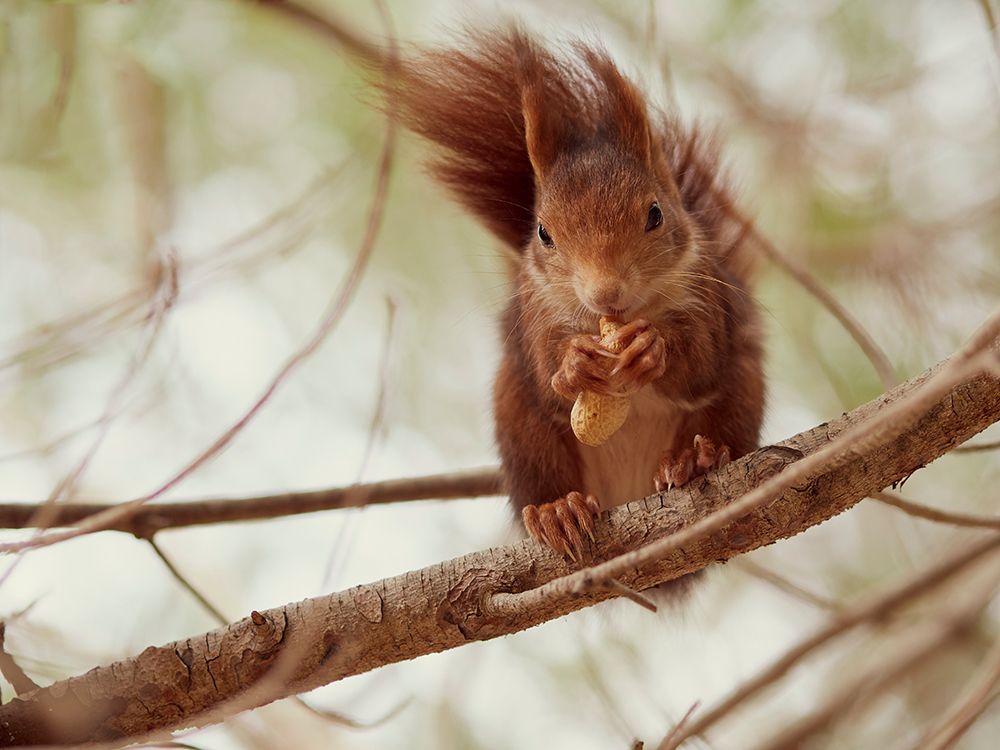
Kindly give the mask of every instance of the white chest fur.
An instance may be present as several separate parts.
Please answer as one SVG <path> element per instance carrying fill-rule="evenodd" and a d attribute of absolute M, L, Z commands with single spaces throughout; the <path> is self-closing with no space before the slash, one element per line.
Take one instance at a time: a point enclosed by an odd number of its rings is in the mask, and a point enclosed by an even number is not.
<path fill-rule="evenodd" d="M 653 478 L 661 458 L 670 446 L 677 426 L 679 414 L 678 408 L 656 393 L 651 385 L 645 387 L 633 396 L 629 415 L 624 426 L 600 447 L 579 446 L 582 459 L 584 492 L 595 495 L 605 509 L 647 496 L 655 490 Z"/>

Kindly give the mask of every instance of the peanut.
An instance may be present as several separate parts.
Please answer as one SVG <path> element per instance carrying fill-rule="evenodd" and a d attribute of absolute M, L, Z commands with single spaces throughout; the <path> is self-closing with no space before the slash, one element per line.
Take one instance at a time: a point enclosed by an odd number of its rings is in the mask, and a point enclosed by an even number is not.
<path fill-rule="evenodd" d="M 571 412 L 571 425 L 574 433 L 580 442 L 590 446 L 599 446 L 606 442 L 625 422 L 630 408 L 630 398 L 584 391 L 578 395 Z M 620 326 L 618 322 L 602 316 L 600 324 L 601 343 L 614 353 L 619 353 L 625 348 L 622 343 L 610 347 L 607 343 Z"/>

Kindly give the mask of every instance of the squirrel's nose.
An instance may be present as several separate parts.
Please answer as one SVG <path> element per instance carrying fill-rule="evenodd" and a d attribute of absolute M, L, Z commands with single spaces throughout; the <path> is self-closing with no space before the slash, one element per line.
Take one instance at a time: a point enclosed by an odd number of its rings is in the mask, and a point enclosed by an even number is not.
<path fill-rule="evenodd" d="M 624 302 L 625 290 L 623 284 L 616 282 L 608 282 L 588 289 L 587 295 L 590 305 L 603 315 L 613 315 L 622 312 L 625 306 Z"/>

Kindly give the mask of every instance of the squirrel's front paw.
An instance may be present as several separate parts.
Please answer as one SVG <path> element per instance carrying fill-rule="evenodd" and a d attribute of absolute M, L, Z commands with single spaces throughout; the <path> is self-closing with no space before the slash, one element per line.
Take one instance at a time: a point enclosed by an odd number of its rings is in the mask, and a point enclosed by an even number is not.
<path fill-rule="evenodd" d="M 625 344 L 625 348 L 617 355 L 617 361 L 610 374 L 612 382 L 620 392 L 627 394 L 634 393 L 647 384 L 662 376 L 666 369 L 666 348 L 663 336 L 648 320 L 638 319 L 620 327 L 611 339 L 605 345 L 612 350 L 619 344 Z"/>
<path fill-rule="evenodd" d="M 590 391 L 598 393 L 613 393 L 615 387 L 610 378 L 611 369 L 617 365 L 618 357 L 601 345 L 599 337 L 588 335 L 576 335 L 570 341 L 559 369 L 551 380 L 551 386 L 555 392 L 567 399 L 572 400 L 583 391 Z"/>
<path fill-rule="evenodd" d="M 654 483 L 657 491 L 669 490 L 684 485 L 693 478 L 721 468 L 731 461 L 730 449 L 725 444 L 717 446 L 712 440 L 696 434 L 693 443 L 693 448 L 684 448 L 678 451 L 667 452 L 661 460 L 659 468 L 654 477 Z"/>
<path fill-rule="evenodd" d="M 577 562 L 583 558 L 583 538 L 581 532 L 585 532 L 590 539 L 594 541 L 594 517 L 600 513 L 601 509 L 597 499 L 592 495 L 585 495 L 579 492 L 570 492 L 565 496 L 554 501 L 538 505 L 530 505 L 523 508 L 522 515 L 525 528 L 530 536 L 536 541 Z"/>

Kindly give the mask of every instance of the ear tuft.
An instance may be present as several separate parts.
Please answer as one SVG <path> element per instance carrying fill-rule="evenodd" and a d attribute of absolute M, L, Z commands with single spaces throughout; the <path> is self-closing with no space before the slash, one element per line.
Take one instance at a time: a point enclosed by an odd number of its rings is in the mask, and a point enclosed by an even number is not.
<path fill-rule="evenodd" d="M 552 167 L 558 154 L 560 139 L 558 125 L 552 112 L 546 112 L 546 99 L 544 85 L 537 82 L 524 87 L 522 94 L 522 104 L 527 152 L 537 179 L 541 179 Z"/>
<path fill-rule="evenodd" d="M 651 130 L 645 98 L 635 85 L 624 76 L 605 52 L 581 44 L 577 48 L 602 90 L 603 126 L 618 137 L 624 146 L 644 164 L 651 165 Z"/>
<path fill-rule="evenodd" d="M 566 99 L 572 100 L 571 92 L 567 91 L 555 61 L 544 51 L 531 42 L 522 47 L 517 74 L 519 78 L 526 148 L 537 181 L 552 168 L 560 150 L 564 145 L 567 114 L 570 109 L 566 105 Z"/>

